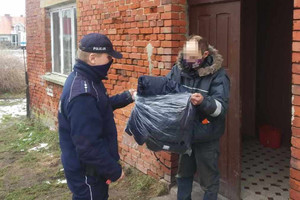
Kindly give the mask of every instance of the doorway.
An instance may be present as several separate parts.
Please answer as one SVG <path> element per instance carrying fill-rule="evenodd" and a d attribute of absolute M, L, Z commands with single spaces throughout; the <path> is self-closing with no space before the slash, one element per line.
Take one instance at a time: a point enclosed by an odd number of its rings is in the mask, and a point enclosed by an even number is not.
<path fill-rule="evenodd" d="M 198 34 L 208 39 L 210 44 L 217 48 L 224 58 L 224 66 L 231 80 L 231 93 L 225 133 L 221 140 L 221 154 L 220 158 L 221 184 L 220 193 L 231 199 L 272 199 L 279 199 L 288 193 L 288 184 L 282 180 L 288 180 L 288 172 L 290 155 L 291 123 L 291 67 L 293 8 L 293 1 L 279 0 L 243 0 L 239 1 L 225 0 L 194 0 L 189 2 L 189 34 Z M 278 128 L 282 134 L 281 149 L 272 149 L 264 148 L 259 142 L 259 127 L 266 124 Z M 266 186 L 264 191 L 249 190 L 248 195 L 244 192 L 251 187 L 246 186 L 248 179 L 251 185 L 260 186 L 265 183 L 270 185 L 270 189 Z M 255 182 L 245 176 L 248 171 L 256 166 L 263 168 L 255 170 L 251 176 L 261 182 Z M 266 196 L 273 186 L 281 189 L 277 196 Z M 269 183 L 265 180 L 269 175 L 262 172 L 271 170 L 276 180 Z M 282 175 L 284 178 L 276 178 L 276 173 Z M 260 160 L 256 157 L 265 154 Z M 280 165 L 278 172 L 273 170 Z M 255 156 L 250 159 L 247 154 Z M 267 163 L 267 159 L 275 163 Z M 258 196 L 252 198 L 251 194 Z M 251 166 L 245 165 L 245 161 Z M 282 166 L 279 162 L 283 162 Z"/>
<path fill-rule="evenodd" d="M 291 79 L 292 75 L 291 66 L 293 11 L 293 1 L 277 0 L 244 0 L 242 4 L 241 29 L 241 89 L 242 111 L 242 125 L 241 129 L 242 141 L 241 180 L 241 195 L 242 199 L 247 199 L 251 197 L 253 199 L 287 199 L 289 186 L 289 173 L 291 126 Z M 260 128 L 264 125 L 269 125 L 279 130 L 281 134 L 281 145 L 279 149 L 265 148 L 259 141 L 259 136 Z"/>

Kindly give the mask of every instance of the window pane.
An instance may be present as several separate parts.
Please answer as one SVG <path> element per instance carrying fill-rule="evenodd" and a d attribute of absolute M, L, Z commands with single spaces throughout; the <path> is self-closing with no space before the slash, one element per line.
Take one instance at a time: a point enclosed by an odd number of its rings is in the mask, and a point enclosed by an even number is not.
<path fill-rule="evenodd" d="M 53 33 L 53 37 L 52 35 L 53 41 L 53 58 L 54 72 L 61 73 L 61 56 L 60 39 L 60 25 L 59 14 L 58 12 L 54 12 L 52 15 Z"/>
<path fill-rule="evenodd" d="M 72 18 L 71 20 L 72 10 L 70 9 L 68 10 L 66 10 L 62 11 L 63 32 L 63 39 L 64 65 L 64 74 L 68 74 L 71 72 L 72 66 L 72 24 L 71 26 Z"/>

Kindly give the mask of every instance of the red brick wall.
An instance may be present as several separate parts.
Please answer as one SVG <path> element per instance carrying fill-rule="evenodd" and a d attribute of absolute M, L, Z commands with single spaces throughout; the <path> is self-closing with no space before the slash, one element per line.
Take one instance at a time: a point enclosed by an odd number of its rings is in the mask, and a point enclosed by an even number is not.
<path fill-rule="evenodd" d="M 56 120 L 58 104 L 58 101 L 62 88 L 54 84 L 45 81 L 40 77 L 47 72 L 51 72 L 51 48 L 50 25 L 50 17 L 46 14 L 46 10 L 40 8 L 40 0 L 26 0 L 26 11 L 27 43 L 27 64 L 29 80 L 30 96 L 30 101 L 31 109 L 35 116 L 38 116 L 52 128 L 54 127 Z M 47 88 L 53 91 L 53 97 L 48 95 L 46 91 Z"/>
<path fill-rule="evenodd" d="M 291 158 L 290 181 L 290 198 L 296 200 L 300 199 L 300 0 L 295 0 L 294 3 L 295 10 L 294 11 L 293 39 L 293 44 L 292 63 L 293 61 L 292 70 L 293 73 L 292 78 L 292 85 L 293 83 L 292 90 L 293 95 L 292 102 L 292 137 L 291 141 L 292 145 L 291 150 Z"/>
<path fill-rule="evenodd" d="M 141 75 L 150 74 L 159 76 L 163 76 L 167 74 L 176 60 L 177 54 L 185 39 L 186 29 L 186 14 L 185 12 L 186 0 L 122 0 L 118 1 L 102 0 L 77 0 L 77 20 L 78 40 L 87 33 L 96 32 L 104 33 L 111 39 L 117 50 L 123 53 L 123 59 L 115 60 L 109 75 L 109 80 L 105 81 L 105 85 L 110 95 L 112 95 L 137 86 L 137 78 Z M 39 7 L 39 0 L 27 0 L 27 18 L 28 68 L 30 83 L 31 105 L 32 110 L 43 117 L 48 117 L 52 123 L 57 121 L 56 117 L 58 101 L 62 87 L 42 80 L 40 76 L 51 70 L 51 54 L 50 29 L 49 18 L 46 14 L 46 10 Z M 170 170 L 166 168 L 157 161 L 152 153 L 144 147 L 139 146 L 134 142 L 133 138 L 128 136 L 124 131 L 127 120 L 134 105 L 130 105 L 125 108 L 115 111 L 115 120 L 117 125 L 120 155 L 123 161 L 145 173 L 157 178 L 164 178 L 167 182 L 172 182 L 171 178 L 176 172 L 178 155 L 166 153 L 157 153 L 162 162 L 173 169 Z M 47 87 L 53 88 L 53 97 L 48 96 L 46 92 Z M 150 44 L 153 48 L 152 54 L 148 54 L 147 47 Z M 152 70 L 149 69 L 149 64 L 152 64 Z"/>

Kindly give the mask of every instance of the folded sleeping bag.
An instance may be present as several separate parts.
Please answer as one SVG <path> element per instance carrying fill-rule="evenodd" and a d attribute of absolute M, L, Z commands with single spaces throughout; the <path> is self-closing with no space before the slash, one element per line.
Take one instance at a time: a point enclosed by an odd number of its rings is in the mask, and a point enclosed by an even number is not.
<path fill-rule="evenodd" d="M 161 77 L 141 76 L 138 81 L 137 97 L 135 101 L 135 106 L 127 123 L 127 126 L 125 130 L 129 135 L 133 135 L 134 138 L 139 145 L 143 145 L 145 143 L 150 150 L 155 151 L 164 150 L 177 153 L 183 153 L 190 149 L 192 134 L 192 125 L 195 115 L 195 109 L 190 102 L 190 93 L 188 93 L 186 88 L 175 82 L 165 77 Z"/>

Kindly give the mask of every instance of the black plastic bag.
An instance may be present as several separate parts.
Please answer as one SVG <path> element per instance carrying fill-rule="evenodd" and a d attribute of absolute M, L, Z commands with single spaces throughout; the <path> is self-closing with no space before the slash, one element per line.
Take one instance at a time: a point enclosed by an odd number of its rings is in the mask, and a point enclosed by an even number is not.
<path fill-rule="evenodd" d="M 164 77 L 154 77 L 144 76 L 139 78 L 138 95 L 135 102 L 135 106 L 132 112 L 125 131 L 130 135 L 133 135 L 137 143 L 141 145 L 145 143 L 150 150 L 155 151 L 164 150 L 177 153 L 185 153 L 190 147 L 192 135 L 192 126 L 196 112 L 194 107 L 190 102 L 190 98 L 191 94 L 187 92 L 181 92 L 187 90 L 175 82 L 171 81 Z M 158 93 L 164 95 L 156 95 L 156 91 Z"/>

